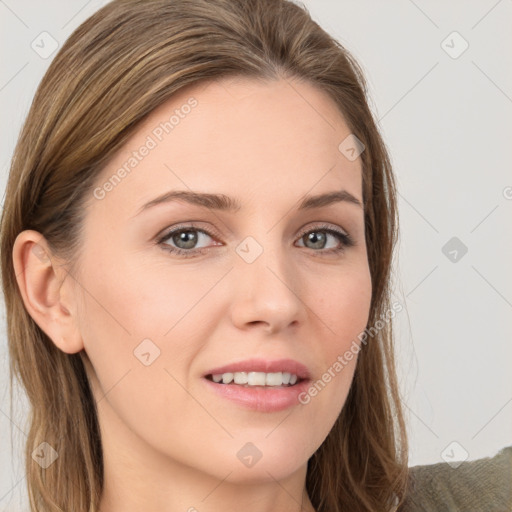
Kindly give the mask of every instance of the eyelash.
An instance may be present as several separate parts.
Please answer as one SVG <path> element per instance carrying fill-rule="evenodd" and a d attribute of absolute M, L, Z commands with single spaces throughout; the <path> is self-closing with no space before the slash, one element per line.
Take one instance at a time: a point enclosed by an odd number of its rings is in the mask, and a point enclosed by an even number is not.
<path fill-rule="evenodd" d="M 181 257 L 188 258 L 194 257 L 203 254 L 211 248 L 192 249 L 188 250 L 172 247 L 163 243 L 174 235 L 182 232 L 193 231 L 201 232 L 215 239 L 215 234 L 203 228 L 199 228 L 193 225 L 180 226 L 166 233 L 164 236 L 157 240 L 157 244 L 161 246 L 166 251 Z M 317 252 L 324 256 L 335 255 L 342 253 L 348 248 L 352 247 L 356 244 L 350 235 L 334 229 L 328 225 L 323 224 L 309 229 L 302 232 L 298 239 L 302 239 L 306 235 L 313 232 L 324 232 L 335 236 L 341 243 L 340 247 L 324 250 L 322 249 L 318 250 L 310 249 L 314 252 Z"/>

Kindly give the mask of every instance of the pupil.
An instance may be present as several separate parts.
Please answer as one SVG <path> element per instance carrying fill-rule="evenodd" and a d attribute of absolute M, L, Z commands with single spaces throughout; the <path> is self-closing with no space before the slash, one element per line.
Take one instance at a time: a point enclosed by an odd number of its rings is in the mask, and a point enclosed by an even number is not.
<path fill-rule="evenodd" d="M 314 245 L 315 243 L 315 248 L 323 248 L 323 246 L 325 242 L 325 236 L 327 236 L 323 233 L 321 233 L 319 237 L 317 232 L 312 232 L 307 236 L 308 240 L 313 242 Z M 318 243 L 318 240 L 320 240 L 320 243 Z"/>

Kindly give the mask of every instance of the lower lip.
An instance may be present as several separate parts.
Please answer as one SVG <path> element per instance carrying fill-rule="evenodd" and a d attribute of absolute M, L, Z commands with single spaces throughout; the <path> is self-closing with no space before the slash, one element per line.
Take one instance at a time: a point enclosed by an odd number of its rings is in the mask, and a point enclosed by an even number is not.
<path fill-rule="evenodd" d="M 260 412 L 274 412 L 284 410 L 295 405 L 301 404 L 298 397 L 302 393 L 307 391 L 309 383 L 307 379 L 288 387 L 264 387 L 260 386 L 248 387 L 241 385 L 215 383 L 208 379 L 202 378 L 212 390 L 221 396 L 234 402 L 244 407 Z"/>

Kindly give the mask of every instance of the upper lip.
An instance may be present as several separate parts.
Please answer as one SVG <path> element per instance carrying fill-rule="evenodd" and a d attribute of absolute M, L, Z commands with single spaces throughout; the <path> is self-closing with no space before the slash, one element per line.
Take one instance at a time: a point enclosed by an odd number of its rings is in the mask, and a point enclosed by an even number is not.
<path fill-rule="evenodd" d="M 203 377 L 210 375 L 214 375 L 226 373 L 245 372 L 259 372 L 270 373 L 287 372 L 295 375 L 301 379 L 310 379 L 310 373 L 308 369 L 304 364 L 292 359 L 267 360 L 261 359 L 250 359 L 245 361 L 234 362 L 220 367 L 214 368 L 205 373 Z"/>

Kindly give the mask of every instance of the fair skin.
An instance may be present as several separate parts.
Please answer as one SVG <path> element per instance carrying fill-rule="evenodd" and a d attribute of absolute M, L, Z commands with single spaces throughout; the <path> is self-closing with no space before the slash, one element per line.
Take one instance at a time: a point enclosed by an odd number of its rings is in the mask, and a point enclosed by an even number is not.
<path fill-rule="evenodd" d="M 345 190 L 362 203 L 362 159 L 348 160 L 337 147 L 351 132 L 331 99 L 313 86 L 293 79 L 262 82 L 232 78 L 184 89 L 149 115 L 121 151 L 107 164 L 97 182 L 100 187 L 143 145 L 154 129 L 192 96 L 199 102 L 102 200 L 89 196 L 79 274 L 70 277 L 52 254 L 48 261 L 35 255 L 34 244 L 50 253 L 42 235 L 29 229 L 18 236 L 13 253 L 19 286 L 28 312 L 64 353 L 86 353 L 87 371 L 97 404 L 104 454 L 105 483 L 100 505 L 101 512 L 222 512 L 314 511 L 305 489 L 307 462 L 329 433 L 346 400 L 358 357 L 354 357 L 310 402 L 275 412 L 252 411 L 215 394 L 206 386 L 202 375 L 209 369 L 255 356 L 266 359 L 292 358 L 305 364 L 316 382 L 367 326 L 372 289 L 365 242 L 363 207 L 345 200 L 301 212 L 296 208 L 304 196 Z M 224 194 L 241 201 L 239 212 L 218 211 L 179 201 L 163 203 L 136 215 L 142 205 L 171 189 Z M 171 235 L 160 246 L 155 242 L 173 227 L 194 221 L 196 246 Z M 160 355 L 147 367 L 133 352 L 147 337 L 160 349 Z M 250 235 L 263 251 L 249 264 L 235 250 Z M 248 468 L 236 454 L 249 441 L 263 454 L 256 464 Z M 326 253 L 330 248 L 343 247 L 343 241 L 320 229 L 321 223 L 350 235 L 355 242 L 338 253 Z M 165 251 L 162 247 L 204 251 L 188 258 Z M 312 231 L 326 237 L 323 245 L 303 235 Z M 201 229 L 213 231 L 214 236 L 202 233 Z"/>

